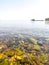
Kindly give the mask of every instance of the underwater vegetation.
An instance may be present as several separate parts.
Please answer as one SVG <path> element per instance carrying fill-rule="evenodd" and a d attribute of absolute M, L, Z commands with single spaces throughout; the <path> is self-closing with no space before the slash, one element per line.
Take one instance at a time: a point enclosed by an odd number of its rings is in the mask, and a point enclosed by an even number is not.
<path fill-rule="evenodd" d="M 49 38 L 41 39 L 43 38 L 36 39 L 38 38 L 33 37 L 29 36 L 31 37 L 26 37 L 20 38 L 22 37 L 17 38 L 19 37 L 4 38 L 0 37 L 0 65 L 49 65 Z"/>

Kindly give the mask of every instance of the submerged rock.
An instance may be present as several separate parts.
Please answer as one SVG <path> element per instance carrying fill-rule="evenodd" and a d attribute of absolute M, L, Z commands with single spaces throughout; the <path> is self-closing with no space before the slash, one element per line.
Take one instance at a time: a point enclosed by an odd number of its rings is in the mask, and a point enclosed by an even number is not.
<path fill-rule="evenodd" d="M 38 45 L 42 46 L 43 45 L 43 41 L 42 40 L 38 40 L 37 44 L 38 42 Z"/>
<path fill-rule="evenodd" d="M 18 55 L 22 55 L 23 53 L 24 52 L 20 49 L 18 48 L 14 49 L 17 51 L 15 53 Z"/>
<path fill-rule="evenodd" d="M 3 59 L 4 59 L 5 55 L 2 53 L 0 53 L 0 60 Z"/>
<path fill-rule="evenodd" d="M 34 38 L 29 38 L 30 40 L 33 44 L 37 44 L 37 40 Z"/>
<path fill-rule="evenodd" d="M 39 45 L 34 45 L 33 49 L 36 50 L 41 50 L 41 49 Z"/>

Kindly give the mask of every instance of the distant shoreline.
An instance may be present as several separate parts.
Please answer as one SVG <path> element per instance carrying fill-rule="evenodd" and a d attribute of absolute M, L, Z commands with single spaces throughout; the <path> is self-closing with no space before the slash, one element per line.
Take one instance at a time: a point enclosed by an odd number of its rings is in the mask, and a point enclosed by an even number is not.
<path fill-rule="evenodd" d="M 31 21 L 46 21 L 44 20 L 39 20 L 31 19 Z"/>

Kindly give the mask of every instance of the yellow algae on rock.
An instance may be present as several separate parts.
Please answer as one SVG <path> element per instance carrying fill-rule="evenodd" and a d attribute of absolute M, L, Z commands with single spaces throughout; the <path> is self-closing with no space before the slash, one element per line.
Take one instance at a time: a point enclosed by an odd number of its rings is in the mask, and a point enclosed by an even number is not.
<path fill-rule="evenodd" d="M 42 63 L 46 63 L 48 60 L 48 55 L 44 54 L 45 55 L 40 56 L 40 59 Z"/>
<path fill-rule="evenodd" d="M 14 55 L 15 59 L 20 60 L 22 60 L 22 56 L 19 56 L 15 55 L 15 57 Z"/>
<path fill-rule="evenodd" d="M 11 61 L 10 65 L 14 65 L 13 61 L 12 63 Z"/>
<path fill-rule="evenodd" d="M 18 48 L 16 48 L 16 54 L 18 55 L 22 55 L 23 53 L 23 51 Z"/>
<path fill-rule="evenodd" d="M 15 56 L 11 57 L 9 61 L 15 62 L 13 61 L 15 61 L 15 57 L 13 57 Z"/>
<path fill-rule="evenodd" d="M 6 54 L 9 58 L 10 57 L 14 55 L 14 51 L 7 51 Z"/>
<path fill-rule="evenodd" d="M 38 50 L 40 50 L 41 49 L 39 45 L 34 45 L 33 49 Z"/>
<path fill-rule="evenodd" d="M 0 53 L 0 60 L 4 58 L 4 54 L 2 53 Z"/>
<path fill-rule="evenodd" d="M 40 63 L 40 65 L 45 65 L 42 63 Z"/>
<path fill-rule="evenodd" d="M 37 59 L 35 58 L 37 57 L 31 54 L 29 54 L 29 57 L 33 60 Z"/>
<path fill-rule="evenodd" d="M 10 65 L 8 59 L 4 59 L 1 63 L 0 61 L 0 65 Z"/>

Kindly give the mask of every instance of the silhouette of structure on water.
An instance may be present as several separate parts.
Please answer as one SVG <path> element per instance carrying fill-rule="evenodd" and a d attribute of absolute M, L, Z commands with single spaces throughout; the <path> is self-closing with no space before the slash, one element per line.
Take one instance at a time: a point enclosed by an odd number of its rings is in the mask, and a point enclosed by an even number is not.
<path fill-rule="evenodd" d="M 39 20 L 31 19 L 31 21 L 45 21 L 43 20 Z"/>

